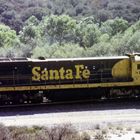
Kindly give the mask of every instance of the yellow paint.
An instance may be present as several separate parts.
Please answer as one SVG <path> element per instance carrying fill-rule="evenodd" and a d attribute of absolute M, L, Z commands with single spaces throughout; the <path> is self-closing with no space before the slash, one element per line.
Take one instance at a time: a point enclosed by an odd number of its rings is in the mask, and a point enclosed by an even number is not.
<path fill-rule="evenodd" d="M 59 71 L 57 70 L 50 70 L 49 73 L 50 74 L 49 77 L 50 80 L 59 80 L 60 79 L 59 75 Z M 41 80 L 43 80 L 42 78 Z M 47 80 L 47 79 L 46 78 L 46 80 Z"/>
<path fill-rule="evenodd" d="M 32 68 L 32 72 L 33 76 L 32 77 L 32 81 L 40 81 L 55 80 L 60 80 L 69 79 L 67 80 L 76 79 L 88 79 L 90 76 L 90 70 L 85 67 L 87 66 L 81 65 L 75 65 L 75 68 L 71 69 L 66 69 L 63 67 L 62 67 L 59 69 L 55 69 L 51 70 L 53 69 L 48 70 L 45 68 L 46 69 L 41 69 L 41 67 L 34 67 Z"/>
<path fill-rule="evenodd" d="M 140 61 L 132 61 L 132 69 L 133 67 L 132 72 L 132 77 L 134 80 L 134 82 L 136 82 L 140 83 L 140 69 L 137 69 L 137 65 L 140 64 Z"/>
<path fill-rule="evenodd" d="M 81 79 L 82 77 L 81 76 L 81 72 L 83 71 L 80 71 L 84 69 L 84 65 L 75 65 L 76 70 L 76 74 L 75 79 Z"/>
<path fill-rule="evenodd" d="M 32 90 L 30 91 L 41 90 L 47 90 L 62 89 L 69 89 L 84 88 L 97 88 L 101 87 L 99 88 L 104 87 L 117 87 L 132 86 L 139 86 L 140 84 L 139 82 L 116 82 L 112 83 L 98 83 L 92 84 L 94 83 L 90 84 L 70 84 L 62 85 L 64 84 L 58 85 L 50 85 L 34 86 L 26 86 L 10 87 L 0 87 L 0 91 L 27 91 Z"/>
<path fill-rule="evenodd" d="M 43 69 L 41 77 L 39 75 L 37 76 L 41 78 L 38 78 L 40 81 L 40 79 L 43 80 L 48 80 L 48 71 L 44 70 Z M 37 81 L 36 80 L 32 78 L 33 81 Z"/>
<path fill-rule="evenodd" d="M 32 70 L 33 76 L 32 77 L 32 81 L 40 81 L 40 76 L 39 71 L 42 69 L 39 67 L 34 67 Z"/>
<path fill-rule="evenodd" d="M 65 72 L 64 67 L 63 67 L 59 70 L 60 74 L 60 79 L 64 80 L 66 78 L 64 76 Z"/>
<path fill-rule="evenodd" d="M 65 78 L 71 80 L 74 78 L 73 75 L 73 71 L 71 69 L 67 69 L 66 71 L 66 75 Z"/>
<path fill-rule="evenodd" d="M 131 76 L 131 64 L 129 59 L 123 59 L 125 60 L 121 60 L 113 66 L 112 71 L 112 76 L 115 78 L 130 78 Z"/>
<path fill-rule="evenodd" d="M 88 79 L 90 76 L 90 71 L 87 69 L 83 70 L 83 73 L 82 74 L 84 79 Z"/>

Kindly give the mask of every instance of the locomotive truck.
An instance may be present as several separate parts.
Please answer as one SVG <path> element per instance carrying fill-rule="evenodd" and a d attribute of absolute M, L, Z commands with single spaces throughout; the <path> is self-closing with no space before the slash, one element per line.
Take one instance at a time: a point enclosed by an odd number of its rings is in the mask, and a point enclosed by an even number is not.
<path fill-rule="evenodd" d="M 140 55 L 135 53 L 136 54 L 127 54 L 126 56 L 108 57 L 79 58 L 72 58 L 50 59 L 44 59 L 42 56 L 40 59 L 22 58 L 1 58 L 0 61 L 0 104 L 10 104 L 33 103 L 37 103 L 46 102 L 75 100 L 82 99 L 98 99 L 109 98 L 134 97 L 138 97 L 140 93 Z"/>

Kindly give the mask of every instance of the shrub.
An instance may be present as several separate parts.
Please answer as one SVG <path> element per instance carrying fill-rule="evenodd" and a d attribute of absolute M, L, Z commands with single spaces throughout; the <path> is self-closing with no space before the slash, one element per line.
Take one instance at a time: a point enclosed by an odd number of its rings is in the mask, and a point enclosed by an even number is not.
<path fill-rule="evenodd" d="M 75 127 L 74 129 L 71 125 L 67 124 L 65 124 L 61 126 L 55 126 L 51 128 L 46 128 L 45 133 L 49 139 L 50 140 L 80 140 L 80 137 L 78 133 L 75 129 Z"/>
<path fill-rule="evenodd" d="M 6 127 L 2 124 L 0 124 L 0 140 L 11 140 L 10 135 L 10 133 L 7 127 Z"/>
<path fill-rule="evenodd" d="M 88 133 L 84 132 L 83 132 L 81 136 L 81 140 L 90 140 L 90 135 Z"/>
<path fill-rule="evenodd" d="M 95 140 L 105 140 L 104 136 L 105 135 L 100 132 L 95 135 Z"/>

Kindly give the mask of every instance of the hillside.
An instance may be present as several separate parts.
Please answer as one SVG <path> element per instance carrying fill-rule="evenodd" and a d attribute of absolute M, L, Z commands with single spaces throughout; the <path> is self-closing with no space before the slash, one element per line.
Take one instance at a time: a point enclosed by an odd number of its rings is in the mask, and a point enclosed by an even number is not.
<path fill-rule="evenodd" d="M 140 52 L 139 47 L 140 49 L 140 19 L 140 0 L 0 0 L 0 57 L 31 57 L 36 58 L 42 56 L 46 58 L 55 57 L 55 58 L 66 57 L 85 57 L 117 55 L 123 55 L 126 53 L 136 52 Z"/>
<path fill-rule="evenodd" d="M 4 23 L 14 29 L 18 32 L 20 31 L 23 26 L 24 22 L 31 16 L 33 15 L 37 17 L 37 19 L 41 20 L 43 16 L 51 14 L 59 15 L 63 14 L 67 14 L 71 16 L 76 18 L 86 16 L 94 16 L 97 21 L 105 21 L 108 19 L 118 17 L 122 17 L 131 23 L 136 21 L 139 19 L 140 15 L 140 1 L 138 0 L 0 0 L 0 23 Z"/>

